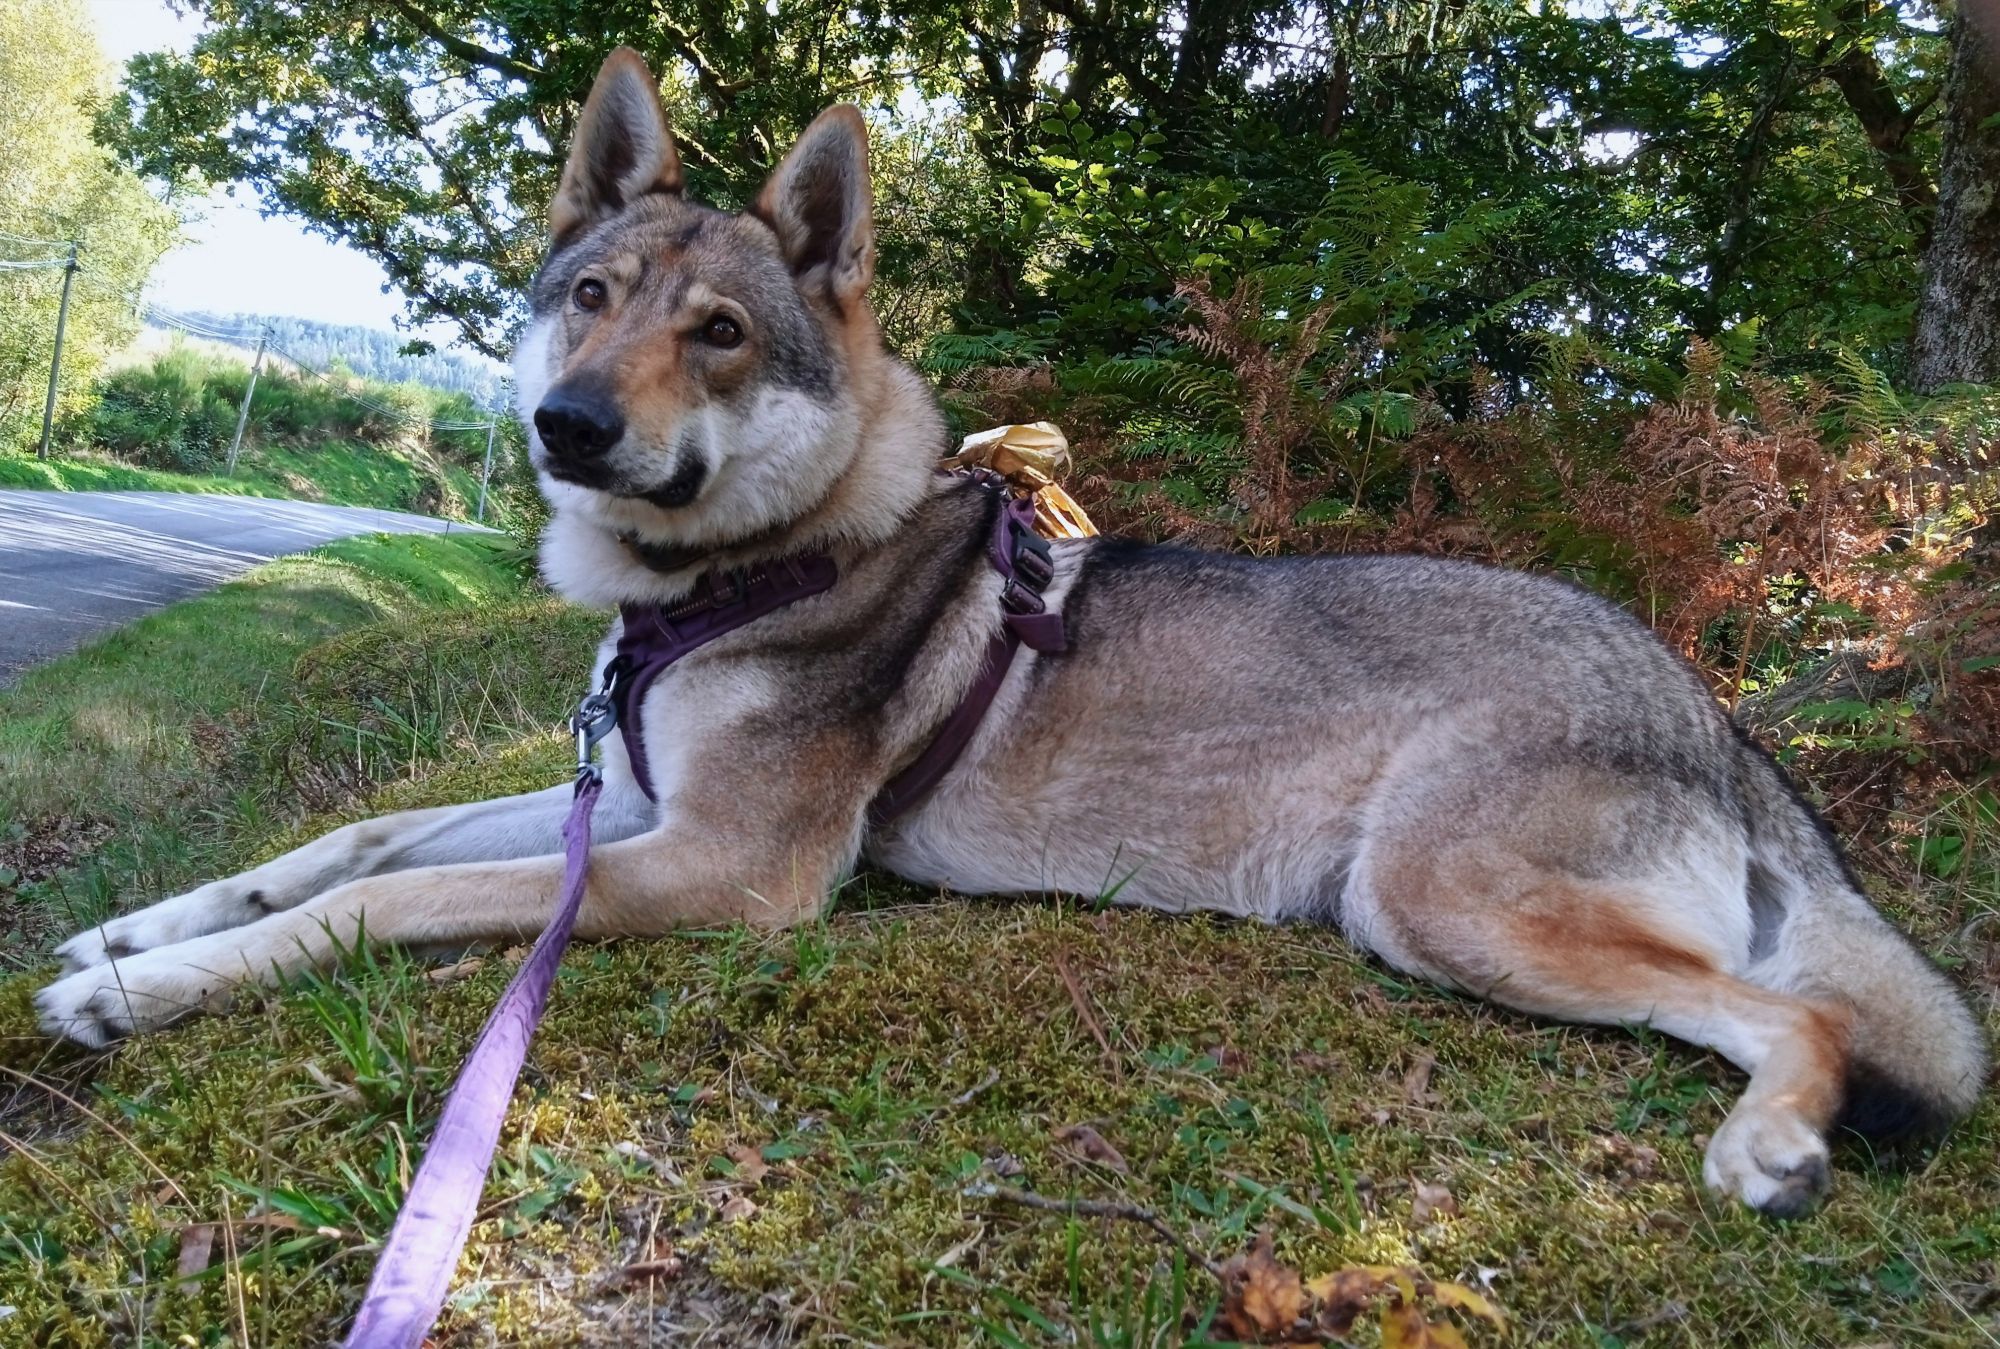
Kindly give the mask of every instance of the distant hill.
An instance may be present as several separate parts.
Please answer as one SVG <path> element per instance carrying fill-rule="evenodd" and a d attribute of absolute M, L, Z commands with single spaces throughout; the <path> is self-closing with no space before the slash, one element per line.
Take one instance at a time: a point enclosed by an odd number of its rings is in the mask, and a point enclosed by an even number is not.
<path fill-rule="evenodd" d="M 269 329 L 271 345 L 307 366 L 326 369 L 339 365 L 362 377 L 390 383 L 414 382 L 438 389 L 468 393 L 484 407 L 504 405 L 510 395 L 506 370 L 495 362 L 456 353 L 405 354 L 401 348 L 412 339 L 389 332 L 359 326 L 330 324 L 287 316 L 159 310 L 159 315 L 205 329 L 241 335 L 245 345 L 254 344 L 260 330 Z M 147 326 L 176 332 L 171 323 L 147 314 Z"/>

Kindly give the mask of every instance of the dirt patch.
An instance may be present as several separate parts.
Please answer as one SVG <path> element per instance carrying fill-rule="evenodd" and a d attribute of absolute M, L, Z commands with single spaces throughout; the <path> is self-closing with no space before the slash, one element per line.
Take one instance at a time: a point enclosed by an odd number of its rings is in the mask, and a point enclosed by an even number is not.
<path fill-rule="evenodd" d="M 41 881 L 71 868 L 95 852 L 114 831 L 109 819 L 66 815 L 42 816 L 23 825 L 17 823 L 0 833 L 0 905 L 16 887 Z"/>

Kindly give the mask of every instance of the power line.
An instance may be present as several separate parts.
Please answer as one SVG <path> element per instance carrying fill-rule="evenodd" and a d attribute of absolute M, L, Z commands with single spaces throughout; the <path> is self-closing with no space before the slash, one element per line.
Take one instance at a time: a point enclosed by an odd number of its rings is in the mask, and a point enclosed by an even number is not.
<path fill-rule="evenodd" d="M 37 270 L 69 266 L 68 260 L 64 258 L 29 261 L 0 260 L 0 270 L 15 271 Z"/>
<path fill-rule="evenodd" d="M 30 245 L 42 245 L 60 247 L 68 247 L 72 241 L 65 239 L 58 240 L 38 238 L 17 234 L 4 230 L 0 230 L 0 238 L 11 240 L 18 243 Z"/>

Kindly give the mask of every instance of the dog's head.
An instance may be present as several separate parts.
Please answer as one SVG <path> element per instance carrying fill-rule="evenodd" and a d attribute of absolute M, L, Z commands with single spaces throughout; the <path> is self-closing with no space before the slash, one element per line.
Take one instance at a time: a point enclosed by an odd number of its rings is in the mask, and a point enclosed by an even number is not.
<path fill-rule="evenodd" d="M 825 497 L 853 460 L 862 429 L 858 406 L 883 350 L 865 295 L 875 260 L 866 129 L 854 107 L 832 107 L 811 124 L 745 213 L 729 214 L 686 199 L 681 164 L 650 73 L 635 52 L 621 48 L 605 62 L 578 120 L 573 145 L 550 213 L 551 249 L 532 290 L 532 316 L 515 353 L 516 385 L 533 461 L 561 524 L 698 548 L 726 546 L 795 521 Z"/>

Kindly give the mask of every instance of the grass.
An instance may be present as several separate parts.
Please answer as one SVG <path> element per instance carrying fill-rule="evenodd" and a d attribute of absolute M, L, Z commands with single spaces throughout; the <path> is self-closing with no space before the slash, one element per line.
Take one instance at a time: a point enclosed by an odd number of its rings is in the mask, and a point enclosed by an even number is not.
<path fill-rule="evenodd" d="M 279 444 L 256 444 L 245 451 L 236 476 L 176 472 L 133 465 L 101 453 L 80 450 L 44 461 L 28 455 L 0 453 L 0 487 L 71 491 L 136 490 L 221 494 L 316 501 L 473 520 L 478 500 L 478 469 L 360 441 L 327 441 L 305 448 Z M 485 523 L 503 529 L 514 523 L 512 497 L 497 484 L 490 493 Z"/>
<path fill-rule="evenodd" d="M 269 827 L 274 803 L 295 794 L 302 766 L 286 757 L 295 743 L 321 745 L 328 764 L 349 765 L 399 754 L 402 737 L 372 705 L 337 729 L 290 693 L 320 678 L 313 656 L 361 627 L 398 620 L 421 623 L 446 636 L 503 598 L 518 598 L 525 585 L 506 544 L 483 536 L 408 536 L 352 538 L 279 560 L 209 593 L 147 616 L 57 662 L 30 670 L 0 700 L 0 867 L 16 878 L 0 889 L 0 929 L 9 939 L 0 961 L 20 966 L 55 928 L 94 917 L 134 891 L 166 892 L 227 861 L 243 837 Z"/>
<path fill-rule="evenodd" d="M 2000 1330 L 2000 1114 L 1990 1102 L 1938 1152 L 1901 1171 L 1846 1148 L 1832 1204 L 1816 1217 L 1781 1227 L 1704 1195 L 1699 1151 L 1741 1083 L 1712 1057 L 1651 1036 L 1534 1023 L 1394 977 L 1323 931 L 1098 911 L 1095 905 L 951 900 L 864 875 L 826 921 L 770 937 L 732 930 L 578 949 L 569 957 L 523 1081 L 437 1344 L 721 1341 L 1137 1346 L 1202 1343 L 1214 1283 L 1144 1225 L 1020 1207 L 1009 1190 L 1144 1206 L 1194 1248 L 1220 1260 L 1271 1228 L 1280 1258 L 1309 1274 L 1356 1262 L 1406 1261 L 1490 1291 L 1514 1317 L 1508 1333 L 1469 1327 L 1472 1344 L 1651 1345 L 1992 1344 Z M 150 898 L 269 855 L 337 822 L 388 809 L 528 790 L 564 778 L 567 747 L 550 729 L 578 683 L 599 620 L 535 595 L 461 542 L 399 541 L 324 551 L 158 616 L 151 629 L 40 672 L 0 704 L 6 790 L 40 811 L 27 835 L 99 838 L 89 856 L 55 857 L 15 893 L 13 952 L 23 966 L 75 917 Z M 34 1032 L 28 1002 L 39 968 L 0 981 L 1 1092 L 0 1341 L 36 1345 L 319 1343 L 348 1316 L 451 1076 L 510 969 L 505 952 L 438 970 L 385 951 L 104 1057 L 52 1048 Z M 1896 889 L 1894 904 L 1928 945 L 1951 948 L 1964 890 Z M 1087 1121 L 1120 1155 L 1091 1162 L 1056 1134 Z M 176 1279 L 191 1228 L 215 1233 L 211 1261 Z M 1445 1186 L 1458 1211 L 1418 1218 L 1417 1184 Z M 419 577 L 446 555 L 464 571 L 436 586 Z"/>
<path fill-rule="evenodd" d="M 223 473 L 249 371 L 243 361 L 177 344 L 147 362 L 116 369 L 98 386 L 94 407 L 64 425 L 56 456 L 47 461 L 0 450 L 0 486 L 68 490 L 148 490 L 220 493 L 301 499 L 470 520 L 476 514 L 485 437 L 480 431 L 425 432 L 426 421 L 477 422 L 488 416 L 463 396 L 414 386 L 346 380 L 321 381 L 274 366 L 263 374 L 254 391 L 236 473 Z M 504 530 L 521 523 L 532 492 L 511 425 L 502 427 L 484 521 Z"/>
<path fill-rule="evenodd" d="M 63 491 L 142 490 L 261 496 L 291 495 L 256 479 L 186 474 L 143 468 L 100 455 L 72 455 L 40 460 L 29 455 L 0 453 L 0 487 Z"/>

